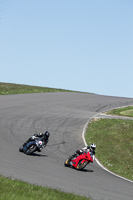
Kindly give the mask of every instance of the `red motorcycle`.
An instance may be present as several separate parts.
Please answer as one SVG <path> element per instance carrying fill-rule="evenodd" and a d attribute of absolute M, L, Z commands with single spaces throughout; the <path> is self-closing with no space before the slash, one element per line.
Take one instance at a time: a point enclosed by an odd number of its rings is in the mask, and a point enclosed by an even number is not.
<path fill-rule="evenodd" d="M 73 167 L 77 169 L 77 170 L 81 170 L 85 168 L 90 162 L 93 162 L 94 158 L 94 156 L 92 156 L 91 157 L 90 152 L 84 152 L 84 153 L 80 155 L 76 154 L 73 155 L 69 157 L 65 160 L 64 165 L 67 167 Z"/>

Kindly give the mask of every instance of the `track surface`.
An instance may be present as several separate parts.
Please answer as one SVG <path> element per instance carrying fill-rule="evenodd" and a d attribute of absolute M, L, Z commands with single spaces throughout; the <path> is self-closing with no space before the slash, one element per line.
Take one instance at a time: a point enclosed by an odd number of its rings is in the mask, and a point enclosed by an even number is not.
<path fill-rule="evenodd" d="M 72 93 L 45 93 L 41 94 L 27 94 L 0 96 L 0 174 L 10 177 L 20 179 L 35 184 L 60 189 L 67 192 L 71 192 L 89 197 L 95 200 L 133 200 L 133 184 L 112 175 L 100 168 L 96 162 L 88 165 L 84 171 L 77 171 L 73 169 L 64 167 L 64 160 L 78 149 L 84 146 L 81 135 L 85 123 L 92 117 L 98 113 L 117 107 L 129 105 L 133 105 L 133 99 L 127 98 L 120 98 L 90 94 Z M 42 152 L 32 156 L 28 156 L 18 151 L 19 147 L 32 135 L 38 132 L 43 132 L 47 129 L 51 134 L 49 142 L 46 148 Z"/>

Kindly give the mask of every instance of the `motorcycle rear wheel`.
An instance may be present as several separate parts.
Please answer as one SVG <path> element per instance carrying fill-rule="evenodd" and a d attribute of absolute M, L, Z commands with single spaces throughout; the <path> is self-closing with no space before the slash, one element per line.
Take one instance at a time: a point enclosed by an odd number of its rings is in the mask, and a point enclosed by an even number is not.
<path fill-rule="evenodd" d="M 28 150 L 26 151 L 26 155 L 29 155 L 36 151 L 37 147 L 35 144 L 31 144 L 33 145 L 29 146 Z"/>
<path fill-rule="evenodd" d="M 85 168 L 87 166 L 88 162 L 86 161 L 85 160 L 82 164 L 82 160 L 80 160 L 76 168 L 77 170 L 81 170 Z"/>

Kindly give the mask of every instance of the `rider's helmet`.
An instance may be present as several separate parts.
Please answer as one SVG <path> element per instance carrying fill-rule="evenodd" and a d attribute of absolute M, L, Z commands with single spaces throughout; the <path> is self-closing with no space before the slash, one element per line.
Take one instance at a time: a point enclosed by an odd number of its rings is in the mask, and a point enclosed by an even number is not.
<path fill-rule="evenodd" d="M 47 139 L 50 135 L 50 134 L 47 130 L 44 134 L 44 135 Z"/>
<path fill-rule="evenodd" d="M 94 151 L 96 148 L 96 144 L 92 143 L 90 146 L 90 149 Z"/>

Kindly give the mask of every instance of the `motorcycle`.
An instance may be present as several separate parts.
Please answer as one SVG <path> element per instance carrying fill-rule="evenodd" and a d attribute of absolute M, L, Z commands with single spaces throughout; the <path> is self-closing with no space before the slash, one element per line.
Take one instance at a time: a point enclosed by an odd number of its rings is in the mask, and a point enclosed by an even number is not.
<path fill-rule="evenodd" d="M 36 151 L 39 151 L 40 153 L 40 149 L 43 148 L 44 148 L 42 144 L 42 142 L 40 138 L 36 138 L 35 140 L 29 141 L 23 144 L 19 149 L 19 151 L 25 153 L 26 155 L 30 155 Z"/>
<path fill-rule="evenodd" d="M 93 154 L 91 157 L 90 152 L 84 152 L 84 153 L 80 155 L 76 154 L 74 154 L 66 159 L 64 163 L 65 166 L 68 167 L 72 167 L 78 170 L 82 170 L 83 169 L 91 162 L 93 162 L 94 158 L 95 158 Z"/>

